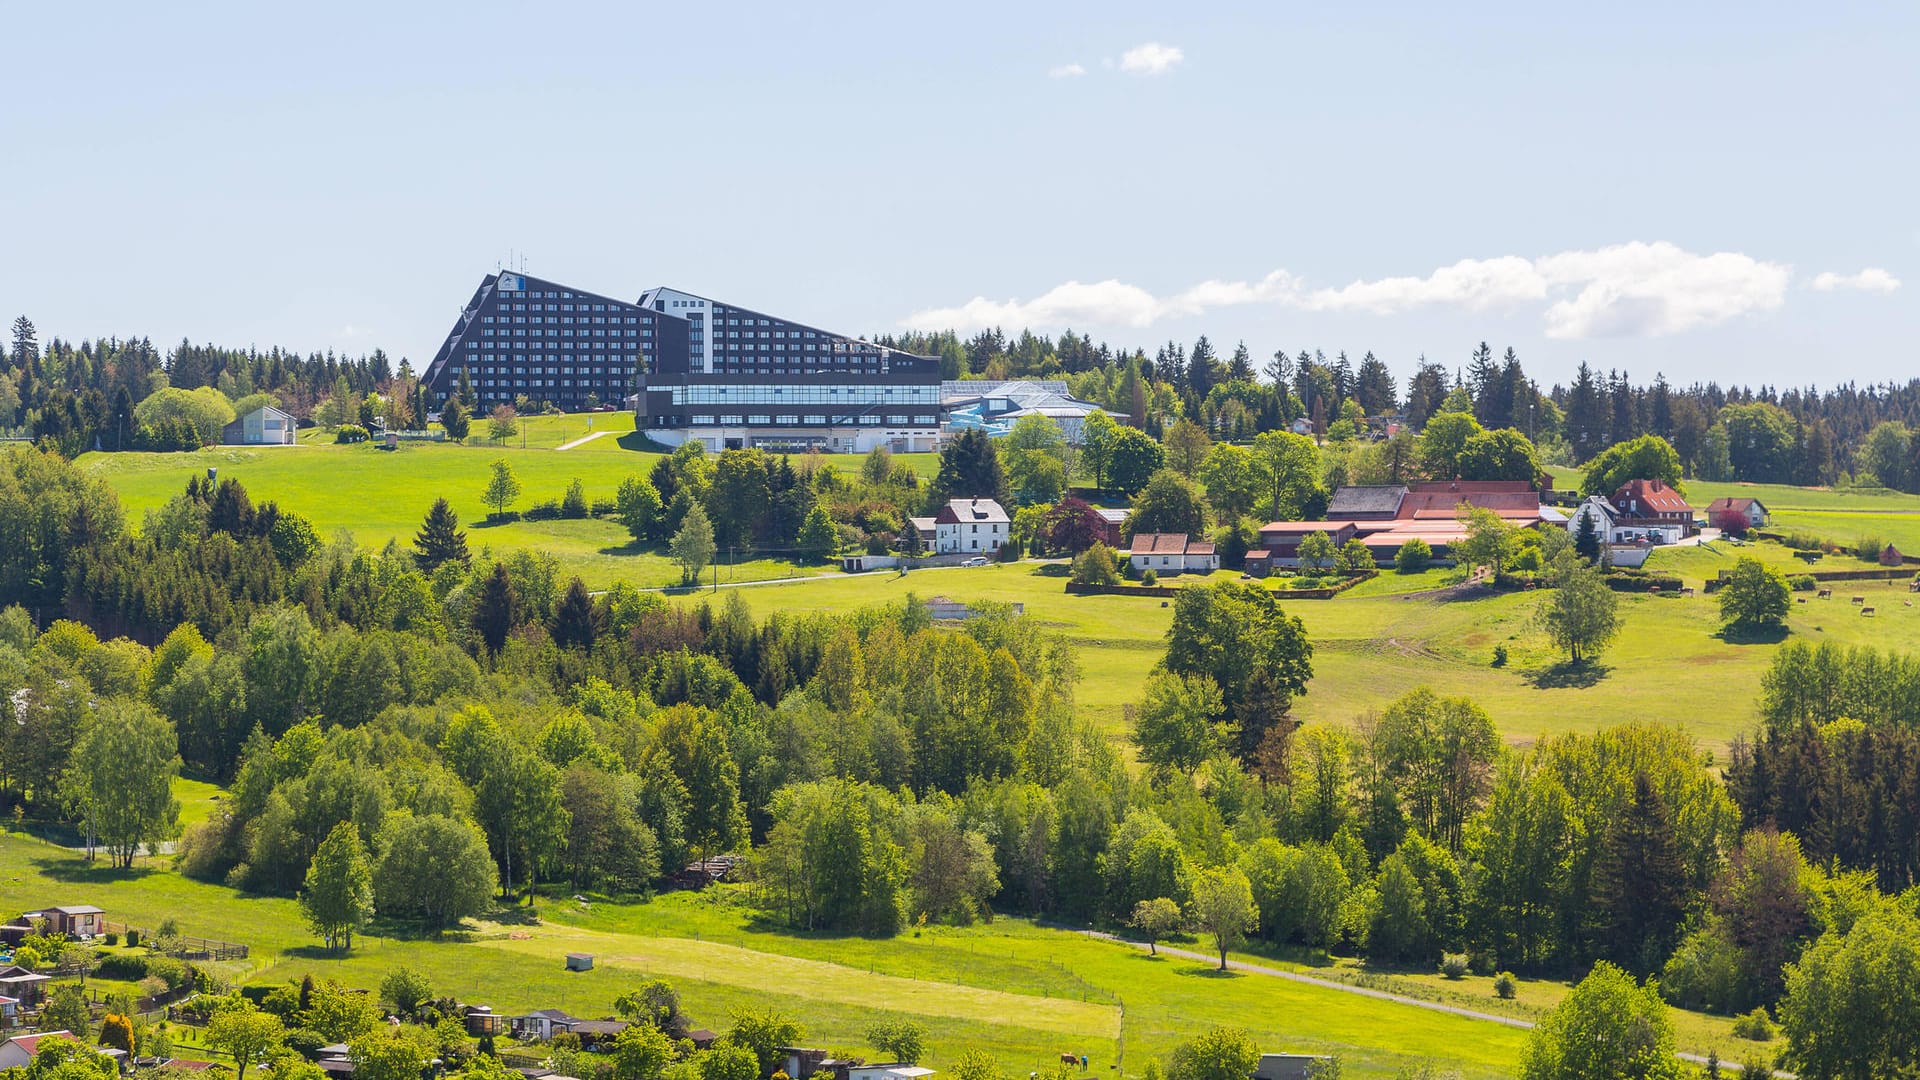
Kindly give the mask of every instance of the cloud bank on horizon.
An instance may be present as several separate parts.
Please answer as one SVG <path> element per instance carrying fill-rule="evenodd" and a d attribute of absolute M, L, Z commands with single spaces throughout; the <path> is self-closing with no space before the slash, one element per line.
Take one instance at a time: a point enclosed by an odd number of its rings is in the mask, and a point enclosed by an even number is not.
<path fill-rule="evenodd" d="M 1028 300 L 992 300 L 979 295 L 959 306 L 924 309 L 901 320 L 907 329 L 972 331 L 999 325 L 1059 329 L 1069 325 L 1144 328 L 1164 319 L 1195 316 L 1221 307 L 1267 305 L 1311 312 L 1355 312 L 1384 316 L 1424 307 L 1449 307 L 1470 311 L 1539 309 L 1545 335 L 1551 338 L 1657 337 L 1712 326 L 1783 306 L 1794 275 L 1790 266 L 1734 252 L 1693 253 L 1669 242 L 1631 242 L 1584 251 L 1570 251 L 1534 258 L 1514 256 L 1462 260 L 1425 275 L 1358 280 L 1341 287 L 1310 287 L 1304 278 L 1281 268 L 1256 281 L 1207 280 L 1165 297 L 1117 279 L 1088 283 L 1069 281 Z M 1885 294 L 1898 289 L 1900 281 L 1884 269 L 1868 267 L 1854 274 L 1820 273 L 1808 285 L 1817 292 L 1848 290 Z"/>

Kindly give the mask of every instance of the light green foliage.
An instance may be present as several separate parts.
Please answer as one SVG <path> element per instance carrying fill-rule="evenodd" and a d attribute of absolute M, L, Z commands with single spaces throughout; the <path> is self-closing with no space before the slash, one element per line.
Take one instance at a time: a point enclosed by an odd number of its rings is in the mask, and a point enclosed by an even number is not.
<path fill-rule="evenodd" d="M 728 1042 L 749 1050 L 757 1060 L 761 1075 L 770 1075 L 781 1063 L 780 1047 L 800 1045 L 805 1029 L 792 1018 L 771 1005 L 736 1012 L 726 1036 Z"/>
<path fill-rule="evenodd" d="M 1780 1022 L 1789 1041 L 1782 1064 L 1813 1080 L 1911 1075 L 1920 1069 L 1920 1029 L 1912 1020 L 1920 1011 L 1920 923 L 1908 902 L 1887 900 L 1879 903 L 1848 930 L 1829 929 L 1787 970 L 1787 992 L 1779 1007 Z"/>
<path fill-rule="evenodd" d="M 705 512 L 698 503 L 694 503 L 684 516 L 680 527 L 671 540 L 669 547 L 670 558 L 681 568 L 682 583 L 691 585 L 698 582 L 701 573 L 712 561 L 717 551 L 715 534 Z"/>
<path fill-rule="evenodd" d="M 1224 1027 L 1215 1027 L 1178 1046 L 1169 1057 L 1166 1071 L 1168 1080 L 1247 1080 L 1259 1063 L 1260 1050 L 1243 1029 Z"/>
<path fill-rule="evenodd" d="M 1458 507 L 1458 516 L 1467 529 L 1467 536 L 1451 545 L 1450 553 L 1457 565 L 1464 567 L 1489 567 L 1497 571 L 1504 569 L 1515 538 L 1515 529 L 1492 510 L 1463 503 Z"/>
<path fill-rule="evenodd" d="M 634 474 L 622 479 L 616 493 L 615 516 L 628 531 L 635 542 L 645 543 L 659 539 L 664 522 L 662 516 L 664 508 L 659 492 L 647 478 Z"/>
<path fill-rule="evenodd" d="M 1582 479 L 1581 494 L 1609 496 L 1630 480 L 1657 480 L 1678 491 L 1683 485 L 1682 465 L 1678 453 L 1663 437 L 1649 434 L 1610 446 L 1588 462 Z"/>
<path fill-rule="evenodd" d="M 1665 1006 L 1651 987 L 1638 987 L 1630 975 L 1603 961 L 1541 1022 L 1529 1040 L 1519 1073 L 1522 1080 L 1664 1080 L 1682 1076 L 1675 1052 L 1674 1028 Z"/>
<path fill-rule="evenodd" d="M 1158 897 L 1151 899 L 1138 901 L 1134 906 L 1129 923 L 1149 944 L 1151 952 L 1157 955 L 1157 941 L 1180 928 L 1184 921 L 1184 916 L 1178 904 L 1170 898 Z"/>
<path fill-rule="evenodd" d="M 337 823 L 316 850 L 308 869 L 300 899 L 309 924 L 329 948 L 351 949 L 354 932 L 365 926 L 374 914 L 374 891 L 372 865 L 355 824 L 351 820 Z"/>
<path fill-rule="evenodd" d="M 1720 588 L 1718 598 L 1722 620 L 1730 629 L 1749 633 L 1764 630 L 1784 623 L 1791 604 L 1790 589 L 1783 574 L 1777 569 L 1754 558 L 1743 556 L 1737 561 L 1731 574 Z"/>
<path fill-rule="evenodd" d="M 867 1029 L 865 1037 L 868 1044 L 891 1061 L 909 1064 L 916 1064 L 925 1053 L 926 1028 L 922 1025 L 911 1020 L 896 1020 L 873 1025 Z"/>
<path fill-rule="evenodd" d="M 1218 685 L 1207 675 L 1188 676 L 1162 672 L 1149 677 L 1145 699 L 1140 706 L 1134 736 L 1144 762 L 1157 766 L 1190 774 L 1222 747 L 1223 733 L 1216 719 L 1223 712 L 1223 701 Z"/>
<path fill-rule="evenodd" d="M 1249 931 L 1257 927 L 1259 915 L 1247 876 L 1235 867 L 1204 869 L 1194 878 L 1192 912 L 1194 925 L 1213 937 L 1220 959 L 1220 970 L 1226 970 L 1228 952 L 1243 941 Z"/>
<path fill-rule="evenodd" d="M 498 885 L 496 869 L 483 835 L 473 824 L 439 814 L 406 815 L 388 824 L 383 837 L 382 851 L 375 874 L 375 897 L 380 909 L 393 917 L 419 919 L 428 929 L 441 929 L 486 909 Z"/>
<path fill-rule="evenodd" d="M 503 514 L 520 496 L 522 489 L 511 462 L 505 458 L 498 458 L 492 462 L 490 479 L 482 495 L 483 502 L 493 509 L 495 516 Z"/>
<path fill-rule="evenodd" d="M 1396 569 L 1401 573 L 1410 574 L 1423 572 L 1432 558 L 1432 549 L 1425 540 L 1415 537 L 1405 542 L 1396 552 L 1394 561 Z"/>
<path fill-rule="evenodd" d="M 1453 410 L 1443 407 L 1443 411 L 1429 419 L 1421 435 L 1420 452 L 1422 470 L 1435 479 L 1453 479 L 1459 477 L 1459 459 L 1469 440 L 1484 430 L 1470 412 Z"/>
<path fill-rule="evenodd" d="M 1145 487 L 1150 477 L 1160 470 L 1164 462 L 1164 453 L 1160 445 L 1143 431 L 1133 427 L 1119 427 L 1109 441 L 1106 488 L 1131 496 Z"/>
<path fill-rule="evenodd" d="M 140 845 L 178 836 L 180 804 L 172 795 L 172 785 L 180 766 L 173 726 L 144 704 L 122 700 L 105 703 L 97 712 L 92 724 L 73 746 L 70 768 L 62 782 L 64 802 L 85 833 L 97 837 L 120 867 L 130 867 Z"/>
<path fill-rule="evenodd" d="M 191 425 L 204 444 L 220 441 L 222 427 L 236 418 L 233 405 L 221 391 L 211 386 L 202 386 L 191 390 L 166 387 L 144 398 L 135 406 L 134 417 L 140 425 L 158 428 L 169 422 Z"/>
<path fill-rule="evenodd" d="M 1080 584 L 1117 585 L 1120 581 L 1120 576 L 1113 552 L 1104 543 L 1096 541 L 1093 545 L 1073 559 L 1070 571 L 1070 580 Z"/>
<path fill-rule="evenodd" d="M 1145 533 L 1177 533 L 1200 535 L 1205 529 L 1205 506 L 1193 484 L 1172 469 L 1161 469 L 1155 473 L 1135 498 L 1124 528 L 1129 536 Z"/>
<path fill-rule="evenodd" d="M 1253 445 L 1256 478 L 1260 481 L 1265 510 L 1274 520 L 1297 520 L 1307 515 L 1308 511 L 1324 494 L 1319 469 L 1319 449 L 1310 437 L 1282 431 L 1267 431 L 1256 436 Z"/>
<path fill-rule="evenodd" d="M 356 1080 L 418 1080 L 426 1070 L 432 1055 L 429 1031 L 411 1024 L 392 1028 L 381 1024 L 350 1040 L 349 1045 Z"/>
<path fill-rule="evenodd" d="M 404 1018 L 412 1017 L 422 1004 L 432 999 L 434 995 L 430 980 L 420 970 L 403 966 L 389 971 L 380 983 L 380 998 L 394 1007 L 395 1014 Z"/>
<path fill-rule="evenodd" d="M 285 1028 L 279 1018 L 259 1011 L 249 1002 L 236 996 L 225 1003 L 214 1013 L 207 1026 L 205 1036 L 208 1044 L 230 1056 L 235 1061 L 237 1075 L 247 1075 L 249 1067 L 281 1042 Z"/>
<path fill-rule="evenodd" d="M 674 1059 L 674 1045 L 665 1031 L 647 1023 L 634 1023 L 614 1038 L 612 1051 L 614 1080 L 659 1080 Z"/>
<path fill-rule="evenodd" d="M 797 546 L 806 557 L 817 560 L 824 558 L 832 553 L 838 542 L 837 534 L 831 517 L 824 506 L 816 504 L 808 512 L 798 533 Z"/>
<path fill-rule="evenodd" d="M 1591 659 L 1606 647 L 1620 632 L 1619 598 L 1607 585 L 1602 571 L 1576 558 L 1563 558 L 1554 566 L 1552 588 L 1542 599 L 1539 610 L 1541 624 L 1555 647 L 1566 651 L 1571 662 L 1576 665 Z"/>
<path fill-rule="evenodd" d="M 1311 532 L 1302 537 L 1297 550 L 1300 568 L 1311 571 L 1319 571 L 1331 568 L 1337 556 L 1337 551 L 1330 534 L 1323 532 Z"/>
<path fill-rule="evenodd" d="M 1520 432 L 1510 429 L 1475 432 L 1462 445 L 1455 462 L 1458 478 L 1469 481 L 1518 481 L 1533 482 L 1542 473 L 1534 445 Z"/>
<path fill-rule="evenodd" d="M 1208 450 L 1198 469 L 1198 478 L 1205 488 L 1207 501 L 1214 511 L 1217 520 L 1224 522 L 1236 521 L 1247 514 L 1261 501 L 1267 490 L 1261 480 L 1255 455 L 1249 448 L 1225 442 L 1215 444 Z"/>

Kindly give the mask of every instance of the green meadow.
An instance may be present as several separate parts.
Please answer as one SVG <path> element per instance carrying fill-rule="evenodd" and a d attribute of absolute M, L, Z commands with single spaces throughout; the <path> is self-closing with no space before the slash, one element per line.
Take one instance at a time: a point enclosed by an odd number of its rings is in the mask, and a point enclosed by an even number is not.
<path fill-rule="evenodd" d="M 928 1027 L 928 1065 L 943 1069 L 967 1048 L 985 1048 L 1015 1071 L 1043 1069 L 1067 1052 L 1086 1055 L 1099 1076 L 1135 1073 L 1197 1032 L 1220 1022 L 1245 1027 L 1265 1049 L 1339 1054 L 1353 1076 L 1384 1077 L 1426 1063 L 1476 1079 L 1511 1075 L 1525 1036 L 1516 1029 L 1266 976 L 1220 974 L 1193 960 L 1146 956 L 1135 948 L 1007 917 L 969 927 L 925 927 L 885 941 L 794 934 L 758 922 L 731 886 L 631 903 L 544 901 L 535 916 L 519 909 L 440 941 L 365 933 L 344 957 L 319 950 L 291 900 L 247 896 L 184 878 L 152 861 L 127 873 L 88 865 L 76 854 L 20 835 L 0 835 L 0 908 L 23 909 L 50 903 L 98 903 L 113 920 L 151 927 L 173 917 L 182 933 L 242 941 L 251 948 L 249 959 L 217 965 L 223 978 L 246 984 L 295 980 L 306 974 L 371 988 L 392 968 L 407 965 L 427 974 L 437 991 L 509 1012 L 556 1006 L 582 1016 L 609 1015 L 613 998 L 647 977 L 670 978 L 695 1022 L 723 1030 L 736 1010 L 773 1005 L 803 1022 L 809 1043 L 873 1058 L 863 1033 L 878 1020 L 916 1019 Z M 567 973 L 562 959 L 570 950 L 595 953 L 594 971 Z"/>

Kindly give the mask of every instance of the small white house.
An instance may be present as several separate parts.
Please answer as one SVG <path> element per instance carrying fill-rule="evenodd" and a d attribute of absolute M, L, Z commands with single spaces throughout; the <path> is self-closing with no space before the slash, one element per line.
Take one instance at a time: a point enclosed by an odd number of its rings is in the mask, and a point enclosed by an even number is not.
<path fill-rule="evenodd" d="M 939 554 L 977 553 L 991 555 L 1009 536 L 1010 519 L 1004 509 L 993 499 L 953 499 L 940 509 L 935 518 L 935 551 Z"/>
<path fill-rule="evenodd" d="M 1213 542 L 1192 540 L 1187 534 L 1138 533 L 1133 537 L 1129 551 L 1129 567 L 1134 573 L 1151 568 L 1158 575 L 1188 572 L 1210 572 L 1219 568 L 1219 558 Z"/>
<path fill-rule="evenodd" d="M 283 445 L 295 443 L 296 421 L 290 414 L 272 406 L 263 406 L 225 425 L 222 431 L 222 443 L 229 445 Z"/>

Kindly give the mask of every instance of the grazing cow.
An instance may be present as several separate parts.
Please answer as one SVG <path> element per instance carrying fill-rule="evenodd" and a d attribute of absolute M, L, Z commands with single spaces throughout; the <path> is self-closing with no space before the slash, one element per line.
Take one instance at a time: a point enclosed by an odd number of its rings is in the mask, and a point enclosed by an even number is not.
<path fill-rule="evenodd" d="M 1856 604 L 1864 604 L 1865 597 L 1861 595 L 1855 595 L 1851 597 L 1851 603 Z"/>
<path fill-rule="evenodd" d="M 1817 591 L 1816 598 L 1827 599 L 1832 597 L 1832 590 L 1829 588 L 1822 588 Z"/>
<path fill-rule="evenodd" d="M 1860 613 L 1864 616 L 1870 616 L 1875 614 L 1875 608 L 1872 606 L 1863 606 Z"/>

